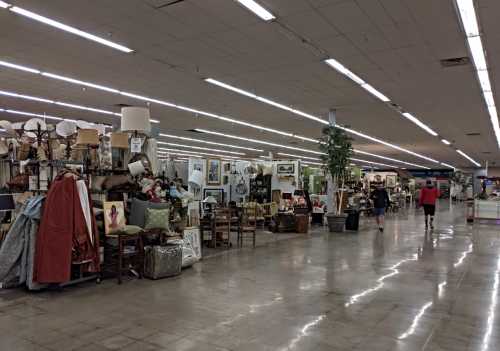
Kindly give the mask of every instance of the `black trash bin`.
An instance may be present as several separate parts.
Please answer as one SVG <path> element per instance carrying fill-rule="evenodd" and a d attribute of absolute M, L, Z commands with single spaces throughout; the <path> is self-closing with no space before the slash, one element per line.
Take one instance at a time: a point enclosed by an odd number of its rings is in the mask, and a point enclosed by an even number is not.
<path fill-rule="evenodd" d="M 358 231 L 359 227 L 359 221 L 360 213 L 358 210 L 352 209 L 349 209 L 344 211 L 347 215 L 346 223 L 345 228 L 346 230 L 357 231 Z"/>

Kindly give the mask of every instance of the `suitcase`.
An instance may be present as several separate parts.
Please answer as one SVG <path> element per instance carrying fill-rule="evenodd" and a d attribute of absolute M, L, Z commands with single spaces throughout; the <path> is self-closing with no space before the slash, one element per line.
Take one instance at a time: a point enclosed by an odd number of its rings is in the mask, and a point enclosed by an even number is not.
<path fill-rule="evenodd" d="M 182 245 L 167 245 L 163 246 L 145 246 L 144 271 L 144 277 L 151 279 L 158 279 L 177 275 L 181 273 L 182 263 Z"/>

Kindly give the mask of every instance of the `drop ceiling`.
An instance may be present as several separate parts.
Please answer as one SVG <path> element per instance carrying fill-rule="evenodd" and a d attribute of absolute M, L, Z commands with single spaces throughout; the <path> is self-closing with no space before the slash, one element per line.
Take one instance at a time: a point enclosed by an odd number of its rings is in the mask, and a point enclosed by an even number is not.
<path fill-rule="evenodd" d="M 276 15 L 277 22 L 264 22 L 233 0 L 187 0 L 168 6 L 160 7 L 169 1 L 140 0 L 62 1 L 11 0 L 13 4 L 132 48 L 134 53 L 126 54 L 0 9 L 0 59 L 158 99 L 313 138 L 320 137 L 321 124 L 208 84 L 202 79 L 211 77 L 326 119 L 329 108 L 337 109 L 337 122 L 367 134 L 458 167 L 471 167 L 470 162 L 353 83 L 323 63 L 324 54 L 335 58 L 390 98 L 482 164 L 486 161 L 500 163 L 500 155 L 472 65 L 443 68 L 440 63 L 442 59 L 468 56 L 467 46 L 452 1 L 418 0 L 263 0 L 259 2 Z M 138 100 L 6 68 L 0 67 L 0 90 L 8 91 L 119 112 L 118 104 L 145 105 Z M 257 145 L 247 142 L 193 133 L 186 130 L 200 128 L 314 150 L 314 144 L 157 105 L 151 104 L 152 116 L 161 121 L 160 128 L 166 133 L 252 147 Z M 498 25 L 494 14 L 500 12 L 500 2 L 478 0 L 478 10 L 489 60 L 494 92 L 499 76 L 495 61 L 500 52 Z M 116 123 L 115 117 L 48 104 L 0 96 L 0 107 L 78 119 Z M 354 144 L 357 149 L 433 167 L 440 166 L 356 136 Z M 0 112 L 0 119 L 19 120 L 19 117 Z M 280 148 L 259 146 L 267 151 L 288 152 Z M 304 38 L 313 46 L 302 43 L 297 37 Z"/>

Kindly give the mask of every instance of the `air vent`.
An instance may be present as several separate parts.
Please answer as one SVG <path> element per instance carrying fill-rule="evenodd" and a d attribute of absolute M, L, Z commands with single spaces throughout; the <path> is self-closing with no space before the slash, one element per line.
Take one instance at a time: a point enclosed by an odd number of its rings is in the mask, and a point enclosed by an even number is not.
<path fill-rule="evenodd" d="M 484 154 L 491 154 L 491 152 L 487 151 L 485 152 L 481 152 Z"/>
<path fill-rule="evenodd" d="M 186 0 L 172 0 L 174 1 L 170 1 L 166 3 L 156 7 L 156 9 L 159 9 L 174 5 L 182 2 Z"/>
<path fill-rule="evenodd" d="M 444 67 L 450 67 L 467 65 L 471 62 L 470 61 L 469 57 L 459 57 L 457 58 L 452 58 L 444 59 L 440 60 L 441 65 Z"/>
<path fill-rule="evenodd" d="M 482 134 L 478 132 L 472 132 L 470 133 L 466 133 L 467 136 L 479 136 Z"/>
<path fill-rule="evenodd" d="M 195 133 L 203 134 L 203 132 L 198 131 L 194 129 L 189 129 L 185 131 Z"/>

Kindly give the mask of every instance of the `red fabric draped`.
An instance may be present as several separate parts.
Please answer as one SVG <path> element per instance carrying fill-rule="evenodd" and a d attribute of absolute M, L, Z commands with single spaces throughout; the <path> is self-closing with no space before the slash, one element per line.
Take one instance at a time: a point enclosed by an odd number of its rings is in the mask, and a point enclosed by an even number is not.
<path fill-rule="evenodd" d="M 93 233 L 89 233 L 81 206 L 75 179 L 71 176 L 60 176 L 52 183 L 45 202 L 41 221 L 37 237 L 34 272 L 34 281 L 41 283 L 62 283 L 71 280 L 71 262 L 92 261 L 85 266 L 88 271 L 94 272 L 99 270 L 99 246 L 97 233 L 95 219 L 91 207 L 92 227 Z M 90 239 L 90 235 L 94 235 L 94 244 Z"/>

